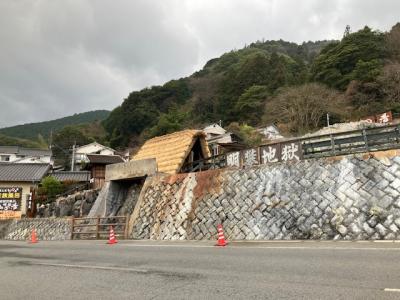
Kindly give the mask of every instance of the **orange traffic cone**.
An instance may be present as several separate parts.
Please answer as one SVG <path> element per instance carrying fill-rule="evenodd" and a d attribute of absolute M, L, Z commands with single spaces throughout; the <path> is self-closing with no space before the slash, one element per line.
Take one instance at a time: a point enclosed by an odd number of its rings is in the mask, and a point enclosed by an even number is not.
<path fill-rule="evenodd" d="M 109 240 L 108 240 L 107 244 L 116 244 L 117 242 L 114 231 L 112 226 L 110 226 Z"/>
<path fill-rule="evenodd" d="M 29 242 L 30 243 L 36 243 L 38 242 L 36 233 L 35 229 L 33 229 L 31 234 L 31 238 Z"/>
<path fill-rule="evenodd" d="M 220 223 L 217 227 L 218 235 L 218 244 L 217 242 L 216 246 L 226 246 L 228 244 L 225 239 L 222 225 Z"/>

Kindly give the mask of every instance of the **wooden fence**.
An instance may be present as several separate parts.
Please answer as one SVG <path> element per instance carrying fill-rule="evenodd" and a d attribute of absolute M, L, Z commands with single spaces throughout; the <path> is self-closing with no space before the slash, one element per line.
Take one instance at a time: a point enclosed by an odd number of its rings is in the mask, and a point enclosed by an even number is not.
<path fill-rule="evenodd" d="M 128 222 L 129 218 L 126 216 L 114 216 L 112 217 L 96 217 L 72 218 L 71 239 L 107 239 L 109 235 L 110 226 L 113 226 L 114 232 L 116 236 L 127 240 L 128 234 Z"/>

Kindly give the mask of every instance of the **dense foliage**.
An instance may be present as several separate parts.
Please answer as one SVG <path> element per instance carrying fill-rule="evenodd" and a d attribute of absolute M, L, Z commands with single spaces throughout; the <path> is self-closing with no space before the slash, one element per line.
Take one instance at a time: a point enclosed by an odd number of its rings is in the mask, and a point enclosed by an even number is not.
<path fill-rule="evenodd" d="M 48 177 L 43 178 L 40 184 L 39 193 L 40 196 L 44 196 L 47 200 L 48 201 L 53 201 L 57 198 L 55 197 L 60 194 L 63 190 L 63 185 L 55 178 L 51 176 L 46 176 Z"/>
<path fill-rule="evenodd" d="M 19 146 L 29 148 L 41 148 L 46 149 L 48 144 L 44 142 L 42 138 L 41 138 L 36 141 L 6 136 L 7 135 L 0 134 L 0 145 L 5 146 Z"/>
<path fill-rule="evenodd" d="M 0 129 L 0 133 L 5 135 L 23 139 L 36 140 L 40 134 L 44 139 L 48 139 L 51 131 L 55 132 L 65 127 L 65 126 L 89 123 L 96 121 L 101 121 L 107 118 L 110 112 L 106 110 L 97 110 L 88 112 L 76 114 L 66 117 L 50 121 L 34 123 L 27 124 L 4 128 Z"/>

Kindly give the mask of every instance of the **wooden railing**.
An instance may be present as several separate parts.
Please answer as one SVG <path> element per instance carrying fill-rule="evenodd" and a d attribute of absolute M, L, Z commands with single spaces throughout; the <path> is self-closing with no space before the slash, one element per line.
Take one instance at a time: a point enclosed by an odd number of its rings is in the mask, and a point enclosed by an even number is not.
<path fill-rule="evenodd" d="M 269 148 L 273 148 L 275 152 L 283 149 L 285 145 L 291 145 L 295 144 L 299 151 L 296 155 L 297 158 L 302 159 L 325 157 L 352 154 L 363 152 L 370 152 L 383 150 L 396 149 L 400 148 L 400 125 L 389 125 L 380 127 L 336 133 L 314 136 L 303 138 L 295 138 L 276 143 L 270 143 L 254 148 L 255 152 L 254 157 L 255 165 L 267 163 L 263 157 L 263 150 Z M 226 158 L 231 154 L 236 152 L 232 152 L 221 155 L 210 157 L 211 158 L 195 161 L 184 165 L 181 172 L 194 172 L 231 166 Z M 243 159 L 245 152 L 251 149 L 239 150 L 240 156 L 238 167 L 248 166 Z M 280 157 L 277 161 L 284 161 Z"/>
<path fill-rule="evenodd" d="M 112 226 L 114 230 L 115 235 L 120 238 L 127 239 L 128 235 L 128 224 L 129 218 L 126 216 L 114 216 L 112 217 L 100 217 L 72 218 L 71 239 L 75 239 L 79 236 L 79 239 L 107 239 L 109 235 L 110 226 Z"/>

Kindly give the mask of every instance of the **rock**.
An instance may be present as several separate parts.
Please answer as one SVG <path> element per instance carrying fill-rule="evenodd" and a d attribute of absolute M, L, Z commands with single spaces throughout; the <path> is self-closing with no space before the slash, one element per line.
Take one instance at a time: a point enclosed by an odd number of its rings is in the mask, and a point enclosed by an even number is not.
<path fill-rule="evenodd" d="M 383 237 L 387 235 L 388 231 L 382 224 L 377 224 L 375 227 L 375 228 L 379 234 Z"/>
<path fill-rule="evenodd" d="M 345 226 L 341 225 L 340 224 L 337 228 L 337 230 L 342 236 L 346 235 L 347 231 L 347 228 Z"/>

